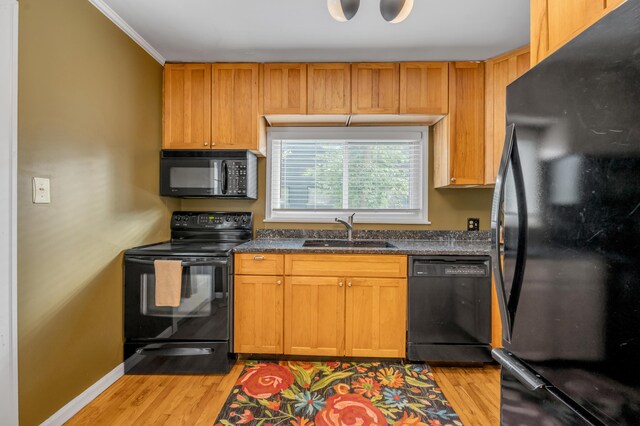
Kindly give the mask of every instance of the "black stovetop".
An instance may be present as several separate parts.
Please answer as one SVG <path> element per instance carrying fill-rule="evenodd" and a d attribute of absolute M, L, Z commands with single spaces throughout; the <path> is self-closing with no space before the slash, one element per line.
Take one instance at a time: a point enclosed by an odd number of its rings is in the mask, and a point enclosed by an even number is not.
<path fill-rule="evenodd" d="M 233 248 L 252 239 L 252 232 L 253 218 L 251 213 L 241 212 L 180 212 L 173 212 L 171 223 L 171 241 L 164 242 L 132 248 L 126 251 L 124 255 L 133 256 L 193 257 L 212 256 L 229 256 Z"/>

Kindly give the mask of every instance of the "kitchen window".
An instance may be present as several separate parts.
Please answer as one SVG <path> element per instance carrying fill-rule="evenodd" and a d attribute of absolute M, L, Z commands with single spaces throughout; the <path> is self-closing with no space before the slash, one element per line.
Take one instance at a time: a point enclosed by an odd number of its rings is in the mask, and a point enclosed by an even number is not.
<path fill-rule="evenodd" d="M 291 128 L 269 128 L 268 133 L 266 222 L 333 222 L 335 217 L 356 213 L 355 221 L 362 223 L 385 223 L 428 224 L 427 207 L 427 185 L 428 179 L 427 142 L 428 128 L 423 127 Z"/>

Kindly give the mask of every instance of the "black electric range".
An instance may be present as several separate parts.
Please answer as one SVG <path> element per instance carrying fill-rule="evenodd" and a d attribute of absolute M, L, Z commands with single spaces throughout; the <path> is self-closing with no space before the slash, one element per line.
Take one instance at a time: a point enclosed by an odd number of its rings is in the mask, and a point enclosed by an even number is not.
<path fill-rule="evenodd" d="M 253 217 L 251 212 L 174 212 L 171 221 L 171 241 L 133 248 L 126 251 L 124 259 L 124 349 L 125 369 L 128 374 L 215 374 L 228 372 L 235 361 L 232 352 L 233 320 L 233 248 L 252 239 Z M 155 271 L 154 260 L 180 260 L 183 266 L 180 303 L 178 307 L 155 306 Z"/>

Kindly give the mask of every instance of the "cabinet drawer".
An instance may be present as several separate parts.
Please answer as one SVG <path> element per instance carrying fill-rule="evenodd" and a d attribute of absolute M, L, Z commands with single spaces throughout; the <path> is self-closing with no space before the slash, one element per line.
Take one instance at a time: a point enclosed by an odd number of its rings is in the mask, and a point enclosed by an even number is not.
<path fill-rule="evenodd" d="M 396 277 L 401 278 L 407 276 L 407 257 L 402 255 L 356 255 L 338 254 L 334 255 L 304 254 L 285 256 L 285 274 L 300 276 L 337 276 L 360 277 Z"/>
<path fill-rule="evenodd" d="M 284 271 L 284 255 L 279 254 L 249 253 L 235 254 L 235 274 L 254 275 L 283 275 Z"/>

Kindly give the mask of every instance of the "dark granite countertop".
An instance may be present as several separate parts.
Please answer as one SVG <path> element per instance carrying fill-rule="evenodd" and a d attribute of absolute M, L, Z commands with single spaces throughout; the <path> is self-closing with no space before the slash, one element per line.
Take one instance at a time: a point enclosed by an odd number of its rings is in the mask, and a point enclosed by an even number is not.
<path fill-rule="evenodd" d="M 374 239 L 387 241 L 395 247 L 376 248 L 360 247 L 302 247 L 305 239 L 339 239 L 344 238 L 344 231 L 323 230 L 319 231 L 287 230 L 258 230 L 256 239 L 236 247 L 234 251 L 238 253 L 311 253 L 340 254 L 394 254 L 417 255 L 490 255 L 490 241 L 488 232 L 444 231 L 362 231 L 354 230 L 354 239 Z"/>

